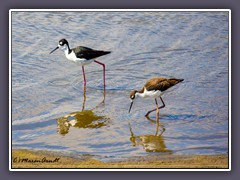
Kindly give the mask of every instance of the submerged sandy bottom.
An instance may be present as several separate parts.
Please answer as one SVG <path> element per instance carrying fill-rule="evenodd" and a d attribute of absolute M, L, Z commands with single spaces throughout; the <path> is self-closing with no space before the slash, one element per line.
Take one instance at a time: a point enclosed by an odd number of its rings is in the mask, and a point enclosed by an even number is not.
<path fill-rule="evenodd" d="M 69 157 L 61 154 L 49 151 L 16 150 L 16 149 L 12 151 L 12 169 L 25 168 L 71 168 L 75 169 L 80 168 L 108 168 L 106 169 L 115 168 L 158 168 L 160 169 L 165 168 L 167 169 L 184 168 L 190 169 L 195 168 L 200 168 L 205 169 L 210 168 L 225 169 L 229 168 L 227 155 L 167 155 L 161 156 L 137 157 L 130 159 L 122 161 L 117 161 L 105 162 L 95 159 L 94 156 L 88 155 L 82 156 L 78 158 Z"/>

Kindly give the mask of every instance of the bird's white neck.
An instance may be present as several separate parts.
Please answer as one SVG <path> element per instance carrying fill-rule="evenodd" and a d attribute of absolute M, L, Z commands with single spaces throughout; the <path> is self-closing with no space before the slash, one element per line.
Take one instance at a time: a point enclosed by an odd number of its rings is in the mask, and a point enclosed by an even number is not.
<path fill-rule="evenodd" d="M 67 48 L 63 49 L 64 52 L 66 57 L 68 56 L 70 50 Z"/>
<path fill-rule="evenodd" d="M 64 50 L 64 52 L 66 56 L 70 53 L 70 49 L 69 48 L 66 44 L 62 47 L 60 47 L 63 52 Z"/>
<path fill-rule="evenodd" d="M 138 97 L 142 97 L 142 98 L 146 97 L 146 95 L 143 91 L 142 93 L 140 92 L 136 92 L 135 96 Z"/>

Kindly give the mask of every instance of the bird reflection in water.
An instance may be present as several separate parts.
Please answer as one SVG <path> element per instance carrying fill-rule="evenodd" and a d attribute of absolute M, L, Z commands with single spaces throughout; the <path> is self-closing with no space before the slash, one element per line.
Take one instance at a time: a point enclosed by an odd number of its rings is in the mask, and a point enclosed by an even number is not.
<path fill-rule="evenodd" d="M 160 125 L 159 118 L 159 114 L 157 114 L 156 119 L 156 120 L 153 119 L 148 116 L 145 116 L 147 119 L 148 120 L 154 123 L 156 123 L 156 129 L 155 136 L 157 136 L 159 131 L 159 125 L 162 129 L 160 136 L 162 135 L 165 130 L 164 126 L 161 124 Z"/>
<path fill-rule="evenodd" d="M 86 88 L 84 88 L 84 98 L 82 107 L 82 111 L 78 111 L 70 113 L 58 119 L 57 120 L 57 132 L 62 135 L 66 135 L 69 132 L 70 128 L 70 127 L 85 128 L 99 128 L 107 125 L 109 119 L 104 116 L 100 116 L 96 115 L 93 111 L 95 109 L 99 106 L 104 103 L 104 98 L 103 101 L 101 103 L 92 110 L 85 110 L 86 94 Z"/>
<path fill-rule="evenodd" d="M 163 139 L 162 135 L 165 130 L 163 127 L 162 130 L 160 134 L 158 134 L 158 127 L 156 130 L 155 135 L 148 134 L 146 135 L 135 136 L 132 130 L 130 123 L 129 124 L 130 133 L 131 135 L 130 140 L 133 144 L 134 148 L 136 146 L 142 145 L 144 150 L 147 152 L 153 152 L 168 153 L 172 153 L 172 150 L 167 149 L 167 148 L 164 142 L 164 137 Z"/>

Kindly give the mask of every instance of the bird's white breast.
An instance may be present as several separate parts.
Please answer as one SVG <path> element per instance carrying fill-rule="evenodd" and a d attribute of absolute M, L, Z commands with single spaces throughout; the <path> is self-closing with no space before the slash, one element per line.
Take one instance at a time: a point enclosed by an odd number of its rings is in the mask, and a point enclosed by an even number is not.
<path fill-rule="evenodd" d="M 160 96 L 161 96 L 162 92 L 158 90 L 154 91 L 155 90 L 151 91 L 147 91 L 146 89 L 143 90 L 145 91 L 141 94 L 138 95 L 144 98 L 151 97 L 156 98 Z"/>
<path fill-rule="evenodd" d="M 93 59 L 89 60 L 87 60 L 83 58 L 77 58 L 74 52 L 73 51 L 70 53 L 69 54 L 67 49 L 65 52 L 64 50 L 66 58 L 69 60 L 82 65 L 82 66 L 87 65 L 94 61 Z"/>

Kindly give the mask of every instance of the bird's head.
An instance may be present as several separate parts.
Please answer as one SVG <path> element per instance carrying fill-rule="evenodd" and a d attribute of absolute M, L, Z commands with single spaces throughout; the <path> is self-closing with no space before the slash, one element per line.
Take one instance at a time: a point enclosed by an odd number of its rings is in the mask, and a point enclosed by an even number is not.
<path fill-rule="evenodd" d="M 69 49 L 69 45 L 67 40 L 66 39 L 62 39 L 60 40 L 59 41 L 58 46 L 49 53 L 51 54 L 52 53 L 59 48 L 62 50 L 64 50 Z"/>
<path fill-rule="evenodd" d="M 139 91 L 136 90 L 134 90 L 130 92 L 130 96 L 131 104 L 130 103 L 129 113 L 130 113 L 133 103 L 134 100 L 137 96 L 137 92 Z"/>

